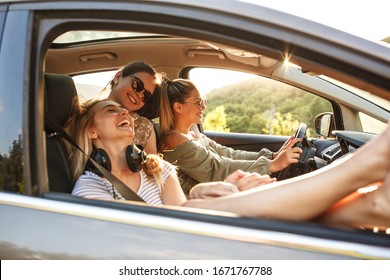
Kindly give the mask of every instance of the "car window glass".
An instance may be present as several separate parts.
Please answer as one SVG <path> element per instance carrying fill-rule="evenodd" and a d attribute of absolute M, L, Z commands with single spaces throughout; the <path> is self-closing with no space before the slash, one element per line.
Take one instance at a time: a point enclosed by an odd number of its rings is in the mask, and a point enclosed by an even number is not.
<path fill-rule="evenodd" d="M 1 47 L 2 55 L 0 58 L 0 83 L 2 86 L 0 93 L 0 191 L 4 191 L 18 193 L 25 193 L 25 187 L 23 173 L 23 139 L 22 135 L 23 99 L 20 93 L 19 88 L 23 83 L 17 84 L 17 80 L 12 80 L 10 73 L 10 66 L 7 62 L 18 64 L 18 60 L 15 57 L 15 42 L 10 42 L 3 32 L 5 13 L 0 12 L 0 38 L 3 39 Z M 0 5 L 0 10 L 7 10 L 6 6 Z"/>
<path fill-rule="evenodd" d="M 197 86 L 201 94 L 205 96 L 207 100 L 207 108 L 204 112 L 203 125 L 204 129 L 216 131 L 259 134 L 282 135 L 288 136 L 293 134 L 301 121 L 308 125 L 308 136 L 314 136 L 314 119 L 320 112 L 332 112 L 332 107 L 330 102 L 325 99 L 305 91 L 286 84 L 256 75 L 240 72 L 220 69 L 200 68 L 195 68 L 189 71 L 189 77 Z"/>
<path fill-rule="evenodd" d="M 156 34 L 145 33 L 133 32 L 127 32 L 105 31 L 94 30 L 89 31 L 83 30 L 77 30 L 75 31 L 70 31 L 63 34 L 56 38 L 53 42 L 55 44 L 63 44 L 80 42 L 84 42 L 114 38 L 124 38 L 141 37 L 156 36 Z"/>
<path fill-rule="evenodd" d="M 390 111 L 390 101 L 366 91 L 360 89 L 347 84 L 331 78 L 324 75 L 319 76 L 323 79 L 328 81 L 341 87 L 347 89 L 352 92 L 352 93 L 361 97 L 383 108 L 388 111 Z"/>
<path fill-rule="evenodd" d="M 379 134 L 380 133 L 386 128 L 386 123 L 380 121 L 368 115 L 361 112 L 359 112 L 359 116 L 361 121 L 362 127 L 364 132 Z"/>
<path fill-rule="evenodd" d="M 19 95 L 5 90 L 0 91 L 0 171 L 0 191 L 5 191 L 21 193 L 25 191 L 24 187 L 23 166 L 22 158 L 23 152 L 22 129 L 22 116 L 21 112 L 23 112 L 22 106 L 23 98 Z"/>

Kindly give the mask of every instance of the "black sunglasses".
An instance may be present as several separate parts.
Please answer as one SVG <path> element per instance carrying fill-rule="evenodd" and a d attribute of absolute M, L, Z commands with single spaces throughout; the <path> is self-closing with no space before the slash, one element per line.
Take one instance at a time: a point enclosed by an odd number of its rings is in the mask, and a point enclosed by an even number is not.
<path fill-rule="evenodd" d="M 131 76 L 133 79 L 132 83 L 131 81 L 131 86 L 132 88 L 136 93 L 143 92 L 143 96 L 141 99 L 143 103 L 147 103 L 151 99 L 152 95 L 152 93 L 144 88 L 144 84 L 142 81 L 142 80 L 135 76 Z"/>

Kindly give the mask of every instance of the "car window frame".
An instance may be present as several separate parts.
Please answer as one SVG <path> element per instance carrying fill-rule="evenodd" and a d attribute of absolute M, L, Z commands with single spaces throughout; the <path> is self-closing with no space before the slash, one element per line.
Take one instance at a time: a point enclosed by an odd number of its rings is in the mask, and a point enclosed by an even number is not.
<path fill-rule="evenodd" d="M 53 30 L 53 25 L 48 22 L 40 24 L 40 20 L 50 19 L 50 13 L 58 14 L 58 11 L 49 11 L 49 7 L 45 7 L 39 3 L 23 3 L 19 8 L 15 7 L 15 11 L 19 10 L 23 24 L 32 21 L 31 27 L 27 28 L 23 25 L 20 27 L 23 32 L 17 36 L 22 38 L 24 49 L 20 51 L 18 59 L 24 62 L 14 66 L 10 69 L 3 69 L 4 73 L 9 70 L 9 72 L 3 79 L 10 78 L 7 82 L 18 81 L 24 81 L 23 86 L 12 90 L 21 95 L 25 101 L 22 114 L 28 121 L 23 124 L 23 131 L 27 133 L 25 142 L 26 146 L 25 157 L 28 170 L 26 170 L 29 186 L 33 195 L 40 196 L 45 192 L 45 169 L 44 151 L 43 128 L 44 91 L 43 86 L 43 69 L 44 55 L 52 40 L 60 32 Z M 52 20 L 56 22 L 58 29 L 65 30 L 78 20 L 76 19 L 69 20 L 65 17 L 75 14 L 63 3 L 61 12 L 64 17 L 62 21 L 57 19 Z M 339 240 L 338 230 L 334 231 L 330 230 L 327 237 Z M 138 22 L 140 28 L 147 28 L 147 18 Z M 118 14 L 123 16 L 123 12 L 107 12 L 108 19 Z M 278 229 L 284 231 L 288 230 L 289 223 L 278 223 L 282 227 Z M 123 7 L 130 9 L 139 3 L 131 5 L 123 2 Z M 265 230 L 274 229 L 269 223 L 265 222 L 264 227 Z M 368 235 L 366 239 L 360 235 L 358 237 L 364 239 L 366 243 L 371 239 L 372 235 Z M 120 18 L 116 26 L 130 26 L 130 22 L 124 25 L 120 23 Z M 106 4 L 101 4 L 98 8 L 110 7 L 110 3 Z M 249 42 L 245 43 L 250 48 L 256 48 Z M 154 7 L 156 13 L 160 13 L 159 6 Z M 240 219 L 228 220 L 233 224 Z M 346 242 L 350 242 L 351 238 L 348 233 Z M 31 31 L 31 37 L 26 34 L 26 31 Z M 156 208 L 152 214 L 158 215 Z M 321 227 L 313 227 L 315 232 Z M 99 208 L 105 209 L 99 205 L 102 202 L 97 202 Z M 216 224 L 220 221 L 220 217 L 217 217 Z M 205 35 L 209 30 L 202 30 Z M 375 240 L 375 245 L 382 244 Z M 192 34 L 199 34 L 203 32 L 199 31 Z M 34 9 L 40 10 L 40 12 L 34 12 Z M 173 213 L 174 218 L 178 211 Z M 69 206 L 74 206 L 72 201 Z M 228 40 L 220 38 L 221 41 Z M 103 26 L 103 19 L 100 25 Z M 237 41 L 242 40 L 237 37 Z M 210 217 L 206 215 L 206 220 Z M 30 109 L 29 105 L 34 106 Z M 186 32 L 182 30 L 183 35 Z M 31 11 L 27 10 L 31 7 Z M 137 18 L 133 23 L 137 22 Z"/>

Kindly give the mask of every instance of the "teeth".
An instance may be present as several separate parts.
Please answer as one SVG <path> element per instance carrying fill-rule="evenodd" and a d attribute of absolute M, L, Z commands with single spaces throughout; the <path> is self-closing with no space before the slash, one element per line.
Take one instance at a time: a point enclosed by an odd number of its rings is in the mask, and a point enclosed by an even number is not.
<path fill-rule="evenodd" d="M 137 101 L 129 94 L 127 95 L 130 100 L 135 104 L 137 104 Z"/>
<path fill-rule="evenodd" d="M 130 122 L 127 120 L 125 120 L 121 122 L 117 125 L 120 126 L 130 125 Z"/>

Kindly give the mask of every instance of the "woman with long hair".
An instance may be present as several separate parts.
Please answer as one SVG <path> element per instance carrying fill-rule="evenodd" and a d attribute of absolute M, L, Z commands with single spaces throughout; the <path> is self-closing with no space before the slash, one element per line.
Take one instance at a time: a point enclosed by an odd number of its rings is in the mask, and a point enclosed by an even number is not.
<path fill-rule="evenodd" d="M 183 189 L 187 193 L 193 185 L 202 182 L 217 181 L 224 180 L 228 175 L 237 170 L 241 170 L 249 172 L 256 172 L 262 175 L 269 175 L 283 169 L 292 163 L 297 163 L 302 151 L 299 147 L 293 147 L 300 139 L 293 139 L 292 137 L 286 141 L 280 150 L 274 153 L 269 150 L 264 148 L 258 152 L 251 152 L 233 149 L 219 144 L 198 131 L 196 125 L 202 123 L 203 113 L 206 107 L 206 102 L 201 96 L 195 85 L 190 80 L 182 79 L 178 79 L 171 81 L 167 80 L 162 86 L 163 90 L 161 95 L 160 116 L 160 145 L 159 150 L 164 155 L 164 159 L 177 166 Z"/>
<path fill-rule="evenodd" d="M 147 111 L 150 116 L 157 115 L 158 105 L 158 100 L 157 93 L 159 81 L 159 75 L 153 67 L 143 61 L 133 61 L 125 66 L 115 74 L 113 78 L 106 87 L 110 88 L 110 92 L 108 98 L 120 104 L 128 110 L 134 120 L 134 125 L 136 133 L 133 143 L 143 146 L 145 151 L 150 154 L 153 153 L 157 153 L 156 136 L 152 122 L 147 118 L 139 114 L 145 115 Z"/>

